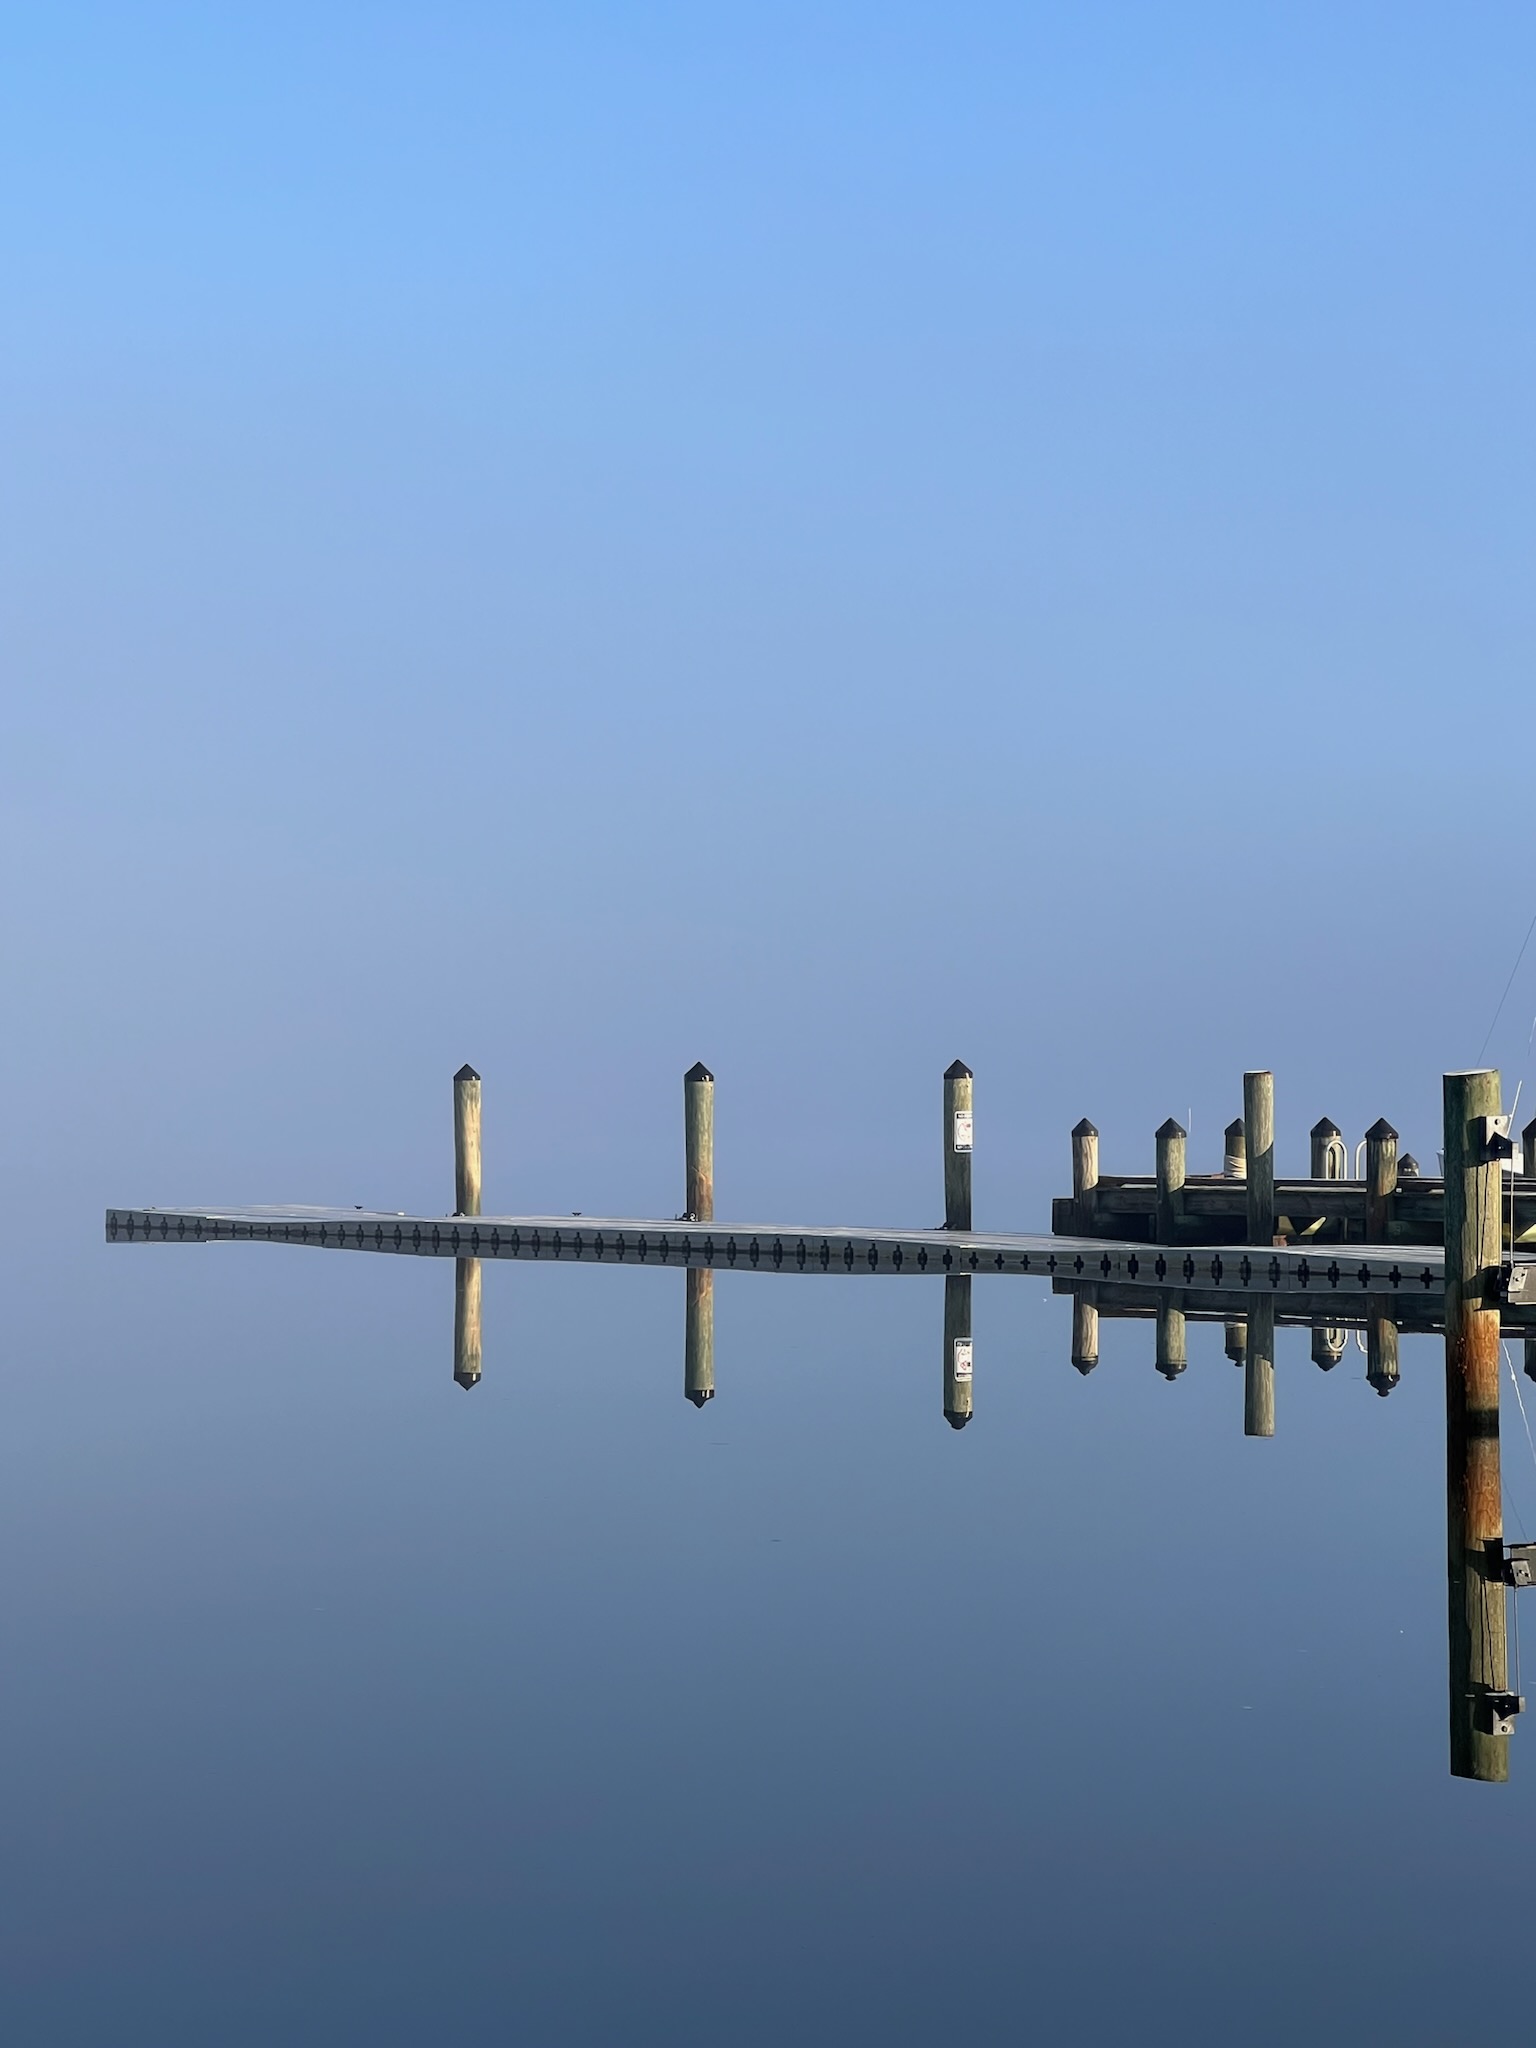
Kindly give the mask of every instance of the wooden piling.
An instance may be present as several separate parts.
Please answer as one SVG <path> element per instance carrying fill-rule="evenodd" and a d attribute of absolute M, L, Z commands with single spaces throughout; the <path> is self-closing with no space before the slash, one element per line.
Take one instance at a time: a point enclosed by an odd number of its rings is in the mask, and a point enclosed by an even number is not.
<path fill-rule="evenodd" d="M 1155 1367 L 1170 1383 L 1185 1371 L 1187 1366 L 1187 1319 L 1179 1297 L 1170 1290 L 1161 1292 L 1156 1312 Z"/>
<path fill-rule="evenodd" d="M 1486 1119 L 1500 1113 L 1500 1077 L 1494 1069 L 1444 1075 L 1447 1523 L 1450 1757 L 1453 1776 L 1500 1782 L 1508 1777 L 1508 1740 L 1493 1733 L 1489 1695 L 1507 1690 L 1499 1424 L 1500 1313 L 1497 1291 L 1501 1247 L 1499 1162 L 1485 1158 Z"/>
<path fill-rule="evenodd" d="M 697 1062 L 684 1075 L 685 1155 L 685 1202 L 684 1219 L 688 1221 L 713 1221 L 713 1098 L 714 1076 L 702 1062 Z"/>
<path fill-rule="evenodd" d="M 467 1389 L 479 1384 L 482 1370 L 482 1267 L 479 1258 L 460 1258 L 455 1261 L 454 1364 L 453 1378 L 460 1387 Z"/>
<path fill-rule="evenodd" d="M 1247 1219 L 1249 1245 L 1273 1246 L 1275 1226 L 1274 1109 L 1273 1074 L 1264 1070 L 1245 1072 L 1243 1079 L 1244 1114 L 1243 1119 L 1246 1143 Z"/>
<path fill-rule="evenodd" d="M 944 1355 L 943 1412 L 951 1427 L 957 1431 L 966 1426 L 972 1415 L 972 1328 L 971 1275 L 946 1275 L 944 1286 Z"/>
<path fill-rule="evenodd" d="M 1348 1331 L 1342 1327 L 1314 1323 L 1311 1327 L 1311 1356 L 1313 1361 L 1321 1370 L 1330 1371 L 1339 1363 L 1348 1342 Z"/>
<path fill-rule="evenodd" d="M 944 1174 L 945 1228 L 969 1231 L 972 1227 L 973 1071 L 957 1058 L 945 1072 L 943 1093 L 944 1109 Z"/>
<path fill-rule="evenodd" d="M 1365 1236 L 1367 1244 L 1380 1245 L 1388 1242 L 1391 1199 L 1398 1182 L 1398 1132 L 1383 1118 L 1377 1120 L 1366 1133 L 1365 1180 L 1366 1211 Z"/>
<path fill-rule="evenodd" d="M 467 1062 L 454 1076 L 455 1194 L 455 1213 L 464 1216 L 478 1216 L 481 1212 L 481 1077 Z"/>
<path fill-rule="evenodd" d="M 1223 1176 L 1229 1179 L 1246 1179 L 1246 1133 L 1243 1118 L 1236 1118 L 1226 1127 L 1224 1135 Z"/>
<path fill-rule="evenodd" d="M 1073 1306 L 1071 1362 L 1084 1376 L 1095 1368 L 1099 1359 L 1099 1314 L 1094 1289 L 1089 1283 L 1074 1288 Z"/>
<path fill-rule="evenodd" d="M 685 1398 L 699 1409 L 715 1395 L 714 1370 L 714 1311 L 713 1272 L 706 1268 L 689 1268 L 685 1275 Z"/>
<path fill-rule="evenodd" d="M 1099 1178 L 1099 1131 L 1085 1116 L 1072 1130 L 1072 1190 L 1077 1230 L 1084 1234 L 1092 1234 L 1094 1200 Z"/>
<path fill-rule="evenodd" d="M 1275 1435 L 1274 1357 L 1275 1353 L 1275 1300 L 1273 1294 L 1252 1294 L 1248 1303 L 1248 1344 L 1244 1382 L 1244 1433 L 1246 1437 L 1267 1438 Z"/>
<path fill-rule="evenodd" d="M 1341 1180 L 1347 1178 L 1348 1157 L 1341 1130 L 1331 1119 L 1324 1117 L 1314 1125 L 1310 1133 L 1310 1176 L 1314 1179 Z"/>
<path fill-rule="evenodd" d="M 1392 1303 L 1385 1299 L 1368 1297 L 1366 1306 L 1367 1382 L 1382 1398 L 1391 1393 L 1399 1379 L 1399 1329 L 1390 1312 Z"/>
<path fill-rule="evenodd" d="M 1187 1152 L 1187 1134 L 1183 1126 L 1170 1116 L 1155 1133 L 1157 1241 L 1169 1246 L 1179 1242 L 1182 1219 L 1182 1193 L 1186 1178 Z"/>
<path fill-rule="evenodd" d="M 1245 1365 L 1247 1352 L 1248 1334 L 1246 1321 L 1234 1318 L 1226 1321 L 1224 1325 L 1224 1355 L 1239 1368 Z"/>

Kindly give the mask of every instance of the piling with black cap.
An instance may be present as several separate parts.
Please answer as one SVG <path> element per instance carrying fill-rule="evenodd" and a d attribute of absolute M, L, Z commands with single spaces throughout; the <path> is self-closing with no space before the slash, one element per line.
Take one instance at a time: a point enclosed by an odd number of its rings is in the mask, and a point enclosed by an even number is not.
<path fill-rule="evenodd" d="M 1099 1314 L 1095 1290 L 1092 1284 L 1085 1283 L 1074 1287 L 1071 1351 L 1071 1363 L 1085 1376 L 1095 1368 L 1099 1359 Z"/>
<path fill-rule="evenodd" d="M 956 1430 L 964 1428 L 972 1416 L 972 1280 L 969 1274 L 948 1274 L 944 1283 L 944 1358 L 943 1412 L 951 1427 Z"/>
<path fill-rule="evenodd" d="M 1382 1398 L 1391 1393 L 1399 1379 L 1399 1327 L 1389 1312 L 1392 1304 L 1386 1299 L 1368 1297 L 1366 1305 L 1367 1363 L 1366 1381 Z"/>
<path fill-rule="evenodd" d="M 1090 1120 L 1084 1116 L 1073 1128 L 1071 1135 L 1072 1167 L 1072 1189 L 1076 1230 L 1083 1235 L 1093 1235 L 1095 1195 L 1099 1178 L 1099 1132 Z"/>
<path fill-rule="evenodd" d="M 1169 1117 L 1155 1133 L 1155 1165 L 1157 1242 L 1169 1246 L 1179 1242 L 1183 1217 L 1182 1193 L 1186 1178 L 1187 1154 L 1187 1132 L 1175 1118 Z"/>
<path fill-rule="evenodd" d="M 957 1058 L 945 1072 L 943 1091 L 944 1115 L 944 1172 L 945 1228 L 968 1232 L 972 1225 L 973 1071 Z"/>
<path fill-rule="evenodd" d="M 1223 1177 L 1230 1179 L 1246 1179 L 1246 1136 L 1244 1120 L 1240 1117 L 1229 1123 L 1224 1132 Z"/>
<path fill-rule="evenodd" d="M 1341 1180 L 1347 1178 L 1348 1157 L 1341 1130 L 1331 1119 L 1323 1117 L 1313 1126 L 1310 1135 L 1310 1177 L 1314 1179 Z"/>
<path fill-rule="evenodd" d="M 1159 1293 L 1156 1315 L 1155 1367 L 1170 1383 L 1185 1371 L 1187 1366 L 1187 1320 L 1182 1297 L 1169 1289 Z"/>
<path fill-rule="evenodd" d="M 699 1061 L 684 1075 L 685 1149 L 685 1220 L 707 1224 L 713 1221 L 713 1073 Z M 706 1267 L 690 1266 L 685 1276 L 685 1397 L 698 1408 L 714 1397 L 714 1324 L 713 1271 Z"/>
<path fill-rule="evenodd" d="M 1377 1120 L 1366 1133 L 1365 1182 L 1365 1235 L 1367 1244 L 1380 1245 L 1388 1242 L 1392 1198 L 1398 1183 L 1398 1151 L 1399 1133 L 1383 1118 Z"/>
<path fill-rule="evenodd" d="M 454 1120 L 455 1214 L 469 1218 L 481 1214 L 481 1076 L 467 1062 L 453 1077 Z M 482 1370 L 482 1272 L 479 1258 L 460 1258 L 455 1261 L 454 1381 L 466 1390 L 479 1382 Z"/>
<path fill-rule="evenodd" d="M 1340 1361 L 1348 1340 L 1347 1330 L 1343 1327 L 1314 1323 L 1311 1327 L 1311 1356 L 1313 1361 L 1321 1370 L 1328 1371 L 1333 1369 Z"/>

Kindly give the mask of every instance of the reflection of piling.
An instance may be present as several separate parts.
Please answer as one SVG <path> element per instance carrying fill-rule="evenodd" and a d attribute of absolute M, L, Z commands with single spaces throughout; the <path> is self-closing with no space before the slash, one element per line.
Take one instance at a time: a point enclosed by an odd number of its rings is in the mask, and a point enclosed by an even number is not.
<path fill-rule="evenodd" d="M 1398 1132 L 1384 1119 L 1378 1119 L 1366 1133 L 1365 1238 L 1368 1244 L 1379 1245 L 1388 1242 L 1391 1198 L 1396 1189 L 1398 1178 Z"/>
<path fill-rule="evenodd" d="M 1182 1191 L 1185 1186 L 1187 1158 L 1187 1134 L 1183 1126 L 1170 1116 L 1155 1133 L 1157 1242 L 1170 1246 L 1178 1242 L 1182 1215 Z"/>
<path fill-rule="evenodd" d="M 1348 1340 L 1348 1332 L 1344 1327 L 1313 1324 L 1311 1328 L 1311 1355 L 1313 1362 L 1325 1371 L 1332 1370 L 1340 1361 Z"/>
<path fill-rule="evenodd" d="M 1275 1352 L 1275 1300 L 1272 1294 L 1249 1296 L 1248 1313 L 1248 1344 L 1244 1383 L 1244 1434 L 1248 1437 L 1273 1437 L 1275 1430 L 1274 1358 Z"/>
<path fill-rule="evenodd" d="M 1524 1371 L 1527 1377 L 1536 1382 L 1536 1338 L 1528 1336 L 1523 1340 L 1524 1364 Z"/>
<path fill-rule="evenodd" d="M 1073 1129 L 1071 1135 L 1072 1163 L 1072 1186 L 1076 1230 L 1087 1234 L 1093 1225 L 1094 1194 L 1099 1180 L 1099 1132 L 1086 1116 Z"/>
<path fill-rule="evenodd" d="M 1347 1177 L 1347 1154 L 1341 1131 L 1333 1121 L 1325 1117 L 1313 1126 L 1310 1135 L 1310 1177 L 1314 1179 L 1342 1180 Z"/>
<path fill-rule="evenodd" d="M 972 1413 L 972 1361 L 971 1276 L 950 1274 L 945 1280 L 944 1309 L 944 1414 L 953 1429 L 960 1430 L 970 1421 Z"/>
<path fill-rule="evenodd" d="M 1500 1112 L 1500 1079 L 1496 1070 L 1450 1073 L 1444 1076 L 1445 1298 L 1450 1771 L 1458 1777 L 1503 1781 L 1508 1775 L 1507 1741 L 1494 1733 L 1490 1697 L 1507 1689 L 1499 1430 L 1500 1314 L 1495 1286 L 1501 1261 L 1500 1164 L 1487 1156 L 1488 1120 Z"/>
<path fill-rule="evenodd" d="M 1244 1073 L 1243 1082 L 1247 1194 L 1247 1242 L 1253 1245 L 1272 1245 L 1275 1227 L 1274 1109 L 1273 1073 L 1266 1071 L 1253 1071 Z"/>
<path fill-rule="evenodd" d="M 958 1059 L 944 1073 L 944 1174 L 945 1228 L 953 1230 L 970 1231 L 972 1224 L 973 1071 Z"/>
<path fill-rule="evenodd" d="M 1099 1360 L 1099 1313 L 1093 1289 L 1090 1285 L 1080 1285 L 1073 1292 L 1071 1363 L 1084 1375 L 1093 1370 Z"/>
<path fill-rule="evenodd" d="M 1224 1131 L 1222 1174 L 1224 1178 L 1246 1180 L 1247 1166 L 1246 1133 L 1244 1119 L 1240 1117 L 1232 1120 Z"/>
<path fill-rule="evenodd" d="M 454 1076 L 455 1213 L 462 1216 L 479 1216 L 481 1209 L 481 1077 L 467 1062 Z M 462 1258 L 455 1261 L 454 1381 L 465 1390 L 479 1383 L 482 1370 L 482 1271 L 479 1259 Z"/>
<path fill-rule="evenodd" d="M 1228 1319 L 1224 1326 L 1224 1349 L 1226 1357 L 1237 1366 L 1245 1365 L 1247 1353 L 1248 1333 L 1246 1321 L 1238 1319 Z"/>
<path fill-rule="evenodd" d="M 692 1222 L 713 1221 L 713 1074 L 699 1061 L 684 1075 L 685 1143 L 685 1217 Z M 713 1271 L 691 1266 L 685 1276 L 685 1397 L 698 1408 L 714 1397 L 714 1318 Z"/>
<path fill-rule="evenodd" d="M 1187 1319 L 1178 1297 L 1166 1290 L 1160 1295 L 1156 1313 L 1155 1365 L 1158 1372 L 1171 1382 L 1184 1372 L 1187 1366 Z"/>
<path fill-rule="evenodd" d="M 1388 1395 L 1399 1382 L 1399 1328 L 1390 1313 L 1391 1303 L 1378 1298 L 1368 1298 L 1366 1306 L 1367 1362 L 1367 1381 L 1381 1397 Z"/>

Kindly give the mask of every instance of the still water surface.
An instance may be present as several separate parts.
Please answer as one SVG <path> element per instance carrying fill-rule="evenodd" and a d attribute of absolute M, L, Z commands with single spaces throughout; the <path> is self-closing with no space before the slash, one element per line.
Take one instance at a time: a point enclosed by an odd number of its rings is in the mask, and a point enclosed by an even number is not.
<path fill-rule="evenodd" d="M 1405 1335 L 1399 1388 L 1379 1401 L 1354 1346 L 1326 1377 L 1296 1330 L 1278 1336 L 1276 1439 L 1244 1439 L 1242 1385 L 1216 1327 L 1191 1325 L 1189 1371 L 1171 1386 L 1153 1371 L 1151 1325 L 1104 1322 L 1099 1369 L 1084 1379 L 1069 1364 L 1071 1306 L 1028 1279 L 975 1284 L 975 1420 L 958 1433 L 942 1417 L 940 1283 L 718 1277 L 715 1400 L 698 1411 L 682 1399 L 682 1274 L 537 1267 L 486 1270 L 484 1383 L 466 1393 L 451 1382 L 451 1269 L 267 1247 L 112 1248 L 82 1243 L 66 1286 L 40 1291 L 17 1255 L 2 1476 L 6 1887 L 0 1930 L 8 2037 L 31 2044 L 402 2043 L 1142 2042 L 1523 2039 L 1532 2005 L 1520 1914 L 1536 1817 L 1536 1752 L 1522 1723 L 1505 1788 L 1451 1781 L 1446 1765 L 1442 1346 Z M 1536 1470 L 1506 1409 L 1509 1534 L 1536 1533 Z"/>

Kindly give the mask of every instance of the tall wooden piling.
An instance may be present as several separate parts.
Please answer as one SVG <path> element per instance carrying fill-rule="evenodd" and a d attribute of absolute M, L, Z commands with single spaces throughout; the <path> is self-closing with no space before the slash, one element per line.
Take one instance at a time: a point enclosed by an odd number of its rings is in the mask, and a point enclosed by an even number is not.
<path fill-rule="evenodd" d="M 1182 1191 L 1185 1185 L 1187 1160 L 1187 1134 L 1183 1126 L 1170 1116 L 1155 1133 L 1157 1239 L 1160 1244 L 1171 1245 L 1179 1243 L 1182 1220 Z"/>
<path fill-rule="evenodd" d="M 945 1227 L 952 1230 L 972 1230 L 973 1071 L 957 1058 L 944 1073 L 944 1173 Z"/>
<path fill-rule="evenodd" d="M 1272 1438 L 1275 1433 L 1274 1359 L 1275 1355 L 1275 1299 L 1273 1294 L 1252 1294 L 1248 1302 L 1248 1343 L 1244 1382 L 1244 1434 L 1248 1437 Z"/>
<path fill-rule="evenodd" d="M 1093 1226 L 1094 1197 L 1099 1178 L 1099 1132 L 1089 1119 L 1084 1116 L 1073 1129 L 1071 1135 L 1072 1159 L 1072 1188 L 1076 1229 L 1083 1234 L 1090 1234 Z"/>
<path fill-rule="evenodd" d="M 954 1430 L 964 1428 L 972 1416 L 972 1368 L 973 1362 L 971 1276 L 950 1274 L 944 1280 L 944 1304 L 943 1413 Z"/>
<path fill-rule="evenodd" d="M 1225 1128 L 1222 1176 L 1229 1179 L 1246 1179 L 1246 1133 L 1243 1118 L 1236 1118 Z"/>
<path fill-rule="evenodd" d="M 1399 1381 L 1399 1328 L 1391 1314 L 1392 1302 L 1388 1299 L 1368 1296 L 1366 1306 L 1367 1363 L 1366 1381 L 1381 1397 L 1390 1394 Z"/>
<path fill-rule="evenodd" d="M 455 1199 L 455 1213 L 462 1216 L 478 1216 L 481 1212 L 481 1076 L 467 1063 L 454 1075 Z"/>
<path fill-rule="evenodd" d="M 714 1076 L 702 1062 L 698 1062 L 684 1075 L 685 1171 L 685 1221 L 713 1221 L 713 1102 Z"/>
<path fill-rule="evenodd" d="M 1451 1774 L 1485 1782 L 1508 1778 L 1508 1740 L 1493 1733 L 1489 1695 L 1506 1691 L 1508 1678 L 1504 1588 L 1501 1569 L 1502 1523 L 1499 1424 L 1500 1313 L 1496 1283 L 1501 1262 L 1500 1164 L 1486 1156 L 1487 1119 L 1500 1113 L 1500 1077 L 1494 1069 L 1444 1075 L 1445 1296 L 1449 1687 Z"/>
<path fill-rule="evenodd" d="M 713 1073 L 700 1061 L 684 1075 L 685 1216 L 688 1221 L 707 1222 L 713 1221 Z M 714 1314 L 713 1271 L 690 1266 L 685 1276 L 685 1397 L 698 1408 L 714 1397 Z"/>
<path fill-rule="evenodd" d="M 1099 1313 L 1094 1289 L 1091 1284 L 1081 1284 L 1073 1290 L 1071 1362 L 1084 1376 L 1095 1368 L 1099 1359 Z"/>
<path fill-rule="evenodd" d="M 481 1213 L 482 1166 L 481 1159 L 481 1076 L 467 1063 L 454 1075 L 455 1214 L 473 1218 Z M 466 1390 L 478 1384 L 482 1374 L 482 1272 L 479 1258 L 461 1258 L 455 1261 L 454 1381 Z"/>
<path fill-rule="evenodd" d="M 1246 1142 L 1247 1238 L 1248 1244 L 1269 1246 L 1273 1244 L 1275 1221 L 1274 1110 L 1273 1074 L 1267 1070 L 1245 1072 L 1243 1079 L 1244 1125 Z"/>
<path fill-rule="evenodd" d="M 1365 1236 L 1367 1244 L 1382 1245 L 1388 1241 L 1391 1198 L 1398 1184 L 1398 1132 L 1382 1117 L 1366 1132 L 1365 1177 Z"/>
<path fill-rule="evenodd" d="M 1314 1125 L 1310 1133 L 1310 1178 L 1315 1179 L 1341 1180 L 1347 1178 L 1348 1155 L 1340 1129 L 1331 1119 L 1324 1117 Z"/>
<path fill-rule="evenodd" d="M 1160 1292 L 1156 1314 L 1155 1367 L 1170 1383 L 1185 1371 L 1187 1366 L 1187 1319 L 1181 1297 L 1170 1290 Z"/>

